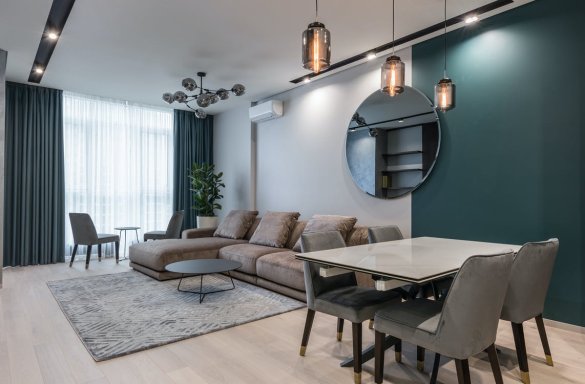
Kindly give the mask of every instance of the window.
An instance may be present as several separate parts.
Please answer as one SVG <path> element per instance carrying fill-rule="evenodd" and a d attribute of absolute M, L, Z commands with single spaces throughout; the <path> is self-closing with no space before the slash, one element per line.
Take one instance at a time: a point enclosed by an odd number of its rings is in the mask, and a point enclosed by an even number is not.
<path fill-rule="evenodd" d="M 71 255 L 73 240 L 68 216 L 68 212 L 85 212 L 90 214 L 99 233 L 116 233 L 114 226 L 141 226 L 141 232 L 165 228 L 172 213 L 173 157 L 173 110 L 136 105 L 125 102 L 64 92 L 63 96 L 66 232 L 66 254 Z M 134 239 L 134 233 L 128 232 L 128 244 Z"/>

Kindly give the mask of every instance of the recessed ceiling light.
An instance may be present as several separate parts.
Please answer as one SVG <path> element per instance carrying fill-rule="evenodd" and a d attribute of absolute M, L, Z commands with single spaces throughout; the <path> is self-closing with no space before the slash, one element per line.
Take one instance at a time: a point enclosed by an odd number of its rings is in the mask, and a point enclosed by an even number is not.
<path fill-rule="evenodd" d="M 474 15 L 466 18 L 465 21 L 466 24 L 470 24 L 478 21 L 479 20 L 478 16 Z"/>
<path fill-rule="evenodd" d="M 38 74 L 42 74 L 44 73 L 44 69 L 40 67 L 36 67 L 34 71 L 36 71 L 34 72 Z"/>
<path fill-rule="evenodd" d="M 54 32 L 51 32 L 47 34 L 47 37 L 52 40 L 57 40 L 59 36 L 58 34 Z"/>
<path fill-rule="evenodd" d="M 404 121 L 405 120 L 401 119 L 397 121 L 400 123 L 404 123 Z"/>
<path fill-rule="evenodd" d="M 307 77 L 304 79 L 304 83 L 308 83 L 312 80 L 311 79 Z"/>
<path fill-rule="evenodd" d="M 367 55 L 367 59 L 370 60 L 372 60 L 376 58 L 376 54 L 374 53 L 370 53 Z"/>

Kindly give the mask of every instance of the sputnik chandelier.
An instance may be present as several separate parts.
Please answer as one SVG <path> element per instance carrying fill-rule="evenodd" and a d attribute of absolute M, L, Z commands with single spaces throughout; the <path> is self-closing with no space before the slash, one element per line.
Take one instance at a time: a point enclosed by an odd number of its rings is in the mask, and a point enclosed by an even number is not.
<path fill-rule="evenodd" d="M 193 92 L 199 89 L 199 94 L 188 95 L 182 91 L 178 91 L 174 93 L 164 93 L 162 97 L 164 101 L 170 104 L 174 102 L 182 103 L 195 112 L 196 117 L 203 119 L 207 117 L 206 111 L 202 109 L 221 100 L 228 100 L 230 91 L 236 96 L 241 96 L 245 94 L 245 86 L 241 84 L 236 84 L 229 90 L 222 88 L 215 90 L 208 89 L 203 87 L 203 79 L 207 74 L 204 72 L 198 72 L 197 75 L 200 79 L 199 86 L 193 78 L 186 78 L 182 80 L 182 85 L 188 92 Z M 195 101 L 199 108 L 195 108 L 188 104 Z"/>

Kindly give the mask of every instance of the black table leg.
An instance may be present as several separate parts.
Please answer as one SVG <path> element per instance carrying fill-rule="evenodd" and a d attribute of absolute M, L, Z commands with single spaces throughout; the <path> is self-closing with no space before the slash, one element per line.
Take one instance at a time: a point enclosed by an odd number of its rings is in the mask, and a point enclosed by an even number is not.
<path fill-rule="evenodd" d="M 371 345 L 371 346 L 362 351 L 362 364 L 367 361 L 375 357 L 375 345 Z M 394 345 L 400 340 L 392 336 L 386 336 L 383 347 L 385 351 Z M 340 365 L 342 367 L 353 367 L 354 363 L 353 356 L 341 362 Z"/>
<path fill-rule="evenodd" d="M 198 291 L 186 290 L 180 289 L 180 286 L 184 277 L 185 277 L 185 274 L 181 274 L 181 277 L 179 283 L 177 287 L 177 290 L 181 292 L 192 293 L 198 294 L 199 296 L 199 303 L 202 303 L 206 295 L 214 293 L 224 292 L 235 289 L 235 285 L 233 281 L 233 279 L 229 271 L 227 271 L 227 274 L 230 280 L 232 286 L 231 288 L 212 291 L 207 292 L 203 292 L 202 285 L 203 287 L 203 274 L 199 275 L 200 277 L 200 287 Z"/>

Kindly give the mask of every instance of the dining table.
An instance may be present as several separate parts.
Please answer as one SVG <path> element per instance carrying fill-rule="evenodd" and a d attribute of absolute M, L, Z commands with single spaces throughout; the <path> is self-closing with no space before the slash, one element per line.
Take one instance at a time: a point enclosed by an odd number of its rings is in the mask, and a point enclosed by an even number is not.
<path fill-rule="evenodd" d="M 511 251 L 515 253 L 520 249 L 521 245 L 430 237 L 417 237 L 405 239 L 295 254 L 298 260 L 321 264 L 320 275 L 324 277 L 333 276 L 350 271 L 371 274 L 376 282 L 376 289 L 382 290 L 391 289 L 404 284 L 424 284 L 456 274 L 466 260 L 474 255 L 488 255 L 506 253 Z M 373 358 L 374 350 L 372 346 L 363 351 L 363 362 Z M 384 348 L 388 349 L 397 342 L 395 338 L 388 336 L 385 342 Z M 353 358 L 348 358 L 340 364 L 344 367 L 353 366 Z M 398 284 L 387 284 L 398 281 Z"/>

